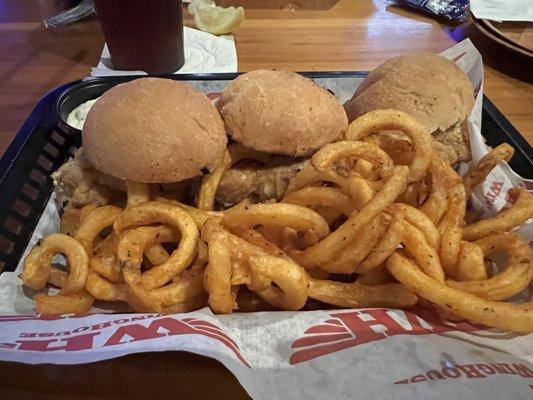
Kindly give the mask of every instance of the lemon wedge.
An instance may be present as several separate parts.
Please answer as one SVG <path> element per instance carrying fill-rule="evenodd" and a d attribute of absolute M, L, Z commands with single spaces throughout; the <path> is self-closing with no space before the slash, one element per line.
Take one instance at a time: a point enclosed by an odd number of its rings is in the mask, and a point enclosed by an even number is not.
<path fill-rule="evenodd" d="M 209 8 L 217 6 L 213 0 L 193 0 L 189 3 L 188 8 L 188 10 L 190 14 L 194 15 L 199 9 L 204 8 Z"/>
<path fill-rule="evenodd" d="M 232 6 L 225 8 L 217 6 L 205 6 L 196 9 L 194 15 L 194 21 L 198 29 L 216 35 L 222 35 L 231 33 L 243 23 L 244 19 L 244 9 L 241 7 L 236 8 Z"/>

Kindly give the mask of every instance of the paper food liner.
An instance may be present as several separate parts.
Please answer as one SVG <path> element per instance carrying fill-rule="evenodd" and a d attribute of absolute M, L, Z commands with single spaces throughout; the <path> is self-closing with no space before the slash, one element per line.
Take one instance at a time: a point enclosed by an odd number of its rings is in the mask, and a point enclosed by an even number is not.
<path fill-rule="evenodd" d="M 6 272 L 0 275 L 0 342 L 0 360 L 32 363 L 78 364 L 118 357 L 129 353 L 178 350 L 196 353 L 218 359 L 232 372 L 251 396 L 258 399 L 293 398 L 321 399 L 326 398 L 448 399 L 453 398 L 484 399 L 530 399 L 533 393 L 533 334 L 522 336 L 465 322 L 455 323 L 440 321 L 436 315 L 424 309 L 400 310 L 379 309 L 329 310 L 298 312 L 271 312 L 213 315 L 208 308 L 185 314 L 164 315 L 152 314 L 118 314 L 68 315 L 53 318 L 35 316 L 34 304 L 17 276 L 21 268 L 20 264 L 15 273 Z M 481 56 L 468 39 L 442 53 L 453 60 L 467 73 L 476 91 L 476 104 L 468 121 L 474 161 L 480 158 L 489 151 L 481 135 L 481 119 L 483 84 L 483 68 Z M 531 183 L 518 176 L 503 162 L 492 171 L 487 180 L 475 191 L 476 204 L 488 217 L 508 205 L 507 190 L 518 185 L 531 187 Z M 50 201 L 35 231 L 28 248 L 40 238 L 59 229 L 59 217 L 54 202 Z M 319 84 L 328 87 L 343 101 L 350 97 L 360 80 L 351 78 L 317 80 Z M 531 222 L 520 227 L 520 232 L 529 242 L 533 236 Z M 221 91 L 221 82 L 207 83 L 199 83 L 205 91 Z"/>

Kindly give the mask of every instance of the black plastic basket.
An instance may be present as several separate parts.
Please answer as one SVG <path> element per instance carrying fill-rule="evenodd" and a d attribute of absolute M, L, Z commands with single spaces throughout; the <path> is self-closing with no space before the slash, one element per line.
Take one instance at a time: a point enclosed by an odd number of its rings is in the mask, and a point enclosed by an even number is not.
<path fill-rule="evenodd" d="M 60 118 L 62 108 L 69 99 L 65 94 L 80 86 L 87 88 L 97 95 L 119 83 L 138 78 L 130 76 L 124 77 L 100 78 L 69 83 L 50 92 L 40 100 L 0 160 L 0 209 L 4 211 L 0 216 L 0 271 L 14 271 L 47 203 L 53 190 L 51 174 L 70 158 L 81 144 L 80 132 L 65 125 Z M 487 143 L 493 147 L 506 141 L 515 148 L 515 154 L 510 164 L 513 169 L 523 177 L 533 178 L 533 153 L 528 143 L 490 101 L 485 97 L 483 103 L 482 124 Z M 230 73 L 217 74 L 174 75 L 167 78 L 191 81 L 227 81 L 235 78 L 238 74 Z M 308 72 L 303 74 L 312 78 L 358 77 L 363 77 L 367 72 Z M 88 99 L 77 99 L 78 103 Z"/>

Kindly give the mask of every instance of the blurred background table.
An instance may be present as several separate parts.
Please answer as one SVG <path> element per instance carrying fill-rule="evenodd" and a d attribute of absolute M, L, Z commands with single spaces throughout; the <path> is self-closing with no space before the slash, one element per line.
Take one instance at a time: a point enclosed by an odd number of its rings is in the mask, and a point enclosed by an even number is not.
<path fill-rule="evenodd" d="M 432 19 L 388 5 L 387 0 L 307 0 L 293 1 L 303 7 L 293 12 L 283 9 L 287 2 L 282 0 L 250 0 L 236 1 L 218 0 L 219 5 L 243 5 L 246 10 L 245 24 L 235 34 L 240 72 L 260 68 L 283 68 L 302 71 L 321 70 L 370 70 L 388 58 L 407 52 L 423 51 L 440 52 L 456 42 L 447 28 Z M 0 0 L 0 155 L 4 151 L 40 97 L 56 86 L 88 75 L 91 67 L 97 65 L 104 41 L 96 17 L 78 23 L 59 33 L 46 30 L 41 22 L 44 17 L 55 14 L 59 8 L 55 0 Z M 36 367 L 0 362 L 0 398 L 80 398 L 111 398 L 124 397 L 137 398 L 151 393 L 159 398 L 240 398 L 247 397 L 234 378 L 217 362 L 182 353 L 136 355 L 85 366 L 46 366 Z M 528 141 L 533 143 L 533 86 L 486 67 L 485 92 Z M 185 25 L 193 26 L 190 14 L 185 13 Z M 161 384 L 160 380 L 172 382 L 173 391 Z"/>

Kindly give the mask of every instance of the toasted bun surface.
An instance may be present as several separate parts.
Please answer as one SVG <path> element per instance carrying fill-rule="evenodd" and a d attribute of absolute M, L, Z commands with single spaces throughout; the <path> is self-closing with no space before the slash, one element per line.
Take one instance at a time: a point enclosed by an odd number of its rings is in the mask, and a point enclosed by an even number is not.
<path fill-rule="evenodd" d="M 337 139 L 347 127 L 347 118 L 342 106 L 333 95 L 307 78 L 293 72 L 285 71 L 257 70 L 243 74 L 231 82 L 217 101 L 217 107 L 224 120 L 228 132 L 234 140 L 250 148 L 264 152 L 295 156 L 303 156 L 311 153 L 324 145 Z"/>
<path fill-rule="evenodd" d="M 376 68 L 366 77 L 353 96 L 344 106 L 349 119 L 351 121 L 371 110 L 394 108 L 408 113 L 426 126 L 429 132 L 439 130 L 444 131 L 453 125 L 464 120 L 470 112 L 474 104 L 473 86 L 463 71 L 452 62 L 441 56 L 430 53 L 417 53 L 402 56 L 391 59 Z"/>
<path fill-rule="evenodd" d="M 227 140 L 222 119 L 208 98 L 203 94 L 187 84 L 167 79 L 143 78 L 115 86 L 100 97 L 89 112 L 83 128 L 83 146 L 90 160 L 100 171 L 119 178 L 148 183 L 181 181 L 201 174 L 204 168 L 211 170 L 218 164 L 226 148 Z"/>

